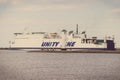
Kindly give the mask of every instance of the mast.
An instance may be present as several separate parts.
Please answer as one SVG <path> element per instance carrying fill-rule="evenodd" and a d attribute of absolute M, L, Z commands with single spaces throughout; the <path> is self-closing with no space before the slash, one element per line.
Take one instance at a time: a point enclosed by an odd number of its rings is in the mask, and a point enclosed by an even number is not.
<path fill-rule="evenodd" d="M 76 24 L 76 34 L 78 34 L 78 24 Z"/>

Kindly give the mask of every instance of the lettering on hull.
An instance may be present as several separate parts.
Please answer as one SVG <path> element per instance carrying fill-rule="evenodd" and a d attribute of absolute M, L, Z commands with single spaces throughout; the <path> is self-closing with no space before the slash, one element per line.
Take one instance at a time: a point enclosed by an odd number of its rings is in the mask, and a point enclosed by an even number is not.
<path fill-rule="evenodd" d="M 56 47 L 61 43 L 59 42 L 43 42 L 41 45 L 41 47 Z M 66 46 L 69 47 L 73 47 L 74 46 L 76 42 L 66 42 Z"/>
<path fill-rule="evenodd" d="M 41 46 L 44 47 L 45 46 L 54 47 L 58 46 L 59 42 L 43 42 Z"/>
<path fill-rule="evenodd" d="M 71 47 L 73 47 L 74 46 L 76 42 L 68 42 L 67 41 L 66 46 Z"/>

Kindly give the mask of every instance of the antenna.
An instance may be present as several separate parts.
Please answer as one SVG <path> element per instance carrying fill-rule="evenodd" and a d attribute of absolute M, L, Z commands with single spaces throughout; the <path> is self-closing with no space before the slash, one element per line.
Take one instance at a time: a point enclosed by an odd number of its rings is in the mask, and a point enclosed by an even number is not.
<path fill-rule="evenodd" d="M 76 34 L 78 34 L 78 24 L 76 24 Z"/>

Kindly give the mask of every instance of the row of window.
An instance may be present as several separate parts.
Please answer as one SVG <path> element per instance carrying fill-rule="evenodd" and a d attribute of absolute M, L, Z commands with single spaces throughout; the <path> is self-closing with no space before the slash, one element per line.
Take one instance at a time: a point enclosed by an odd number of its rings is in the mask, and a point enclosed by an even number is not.
<path fill-rule="evenodd" d="M 96 40 L 94 39 L 83 39 L 82 38 L 81 43 L 96 43 Z"/>

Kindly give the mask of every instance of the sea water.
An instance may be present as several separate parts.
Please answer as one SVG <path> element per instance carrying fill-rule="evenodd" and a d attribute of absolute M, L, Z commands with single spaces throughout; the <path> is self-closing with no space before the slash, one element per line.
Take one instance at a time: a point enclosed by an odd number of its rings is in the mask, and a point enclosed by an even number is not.
<path fill-rule="evenodd" d="M 108 53 L 50 53 L 32 52 L 27 52 L 23 50 L 0 50 L 0 80 L 120 80 L 120 54 Z"/>

